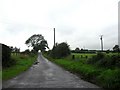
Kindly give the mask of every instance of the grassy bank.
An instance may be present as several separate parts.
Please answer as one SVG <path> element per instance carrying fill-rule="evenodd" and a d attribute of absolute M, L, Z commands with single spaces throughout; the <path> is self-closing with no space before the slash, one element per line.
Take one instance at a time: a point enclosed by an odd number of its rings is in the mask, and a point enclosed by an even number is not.
<path fill-rule="evenodd" d="M 98 85 L 101 87 L 108 89 L 119 88 L 120 90 L 120 68 L 114 67 L 115 68 L 110 68 L 102 67 L 86 63 L 88 62 L 86 61 L 91 57 L 92 57 L 93 53 L 91 56 L 89 53 L 87 57 L 89 57 L 89 58 L 85 58 L 85 57 L 87 54 L 85 55 L 82 54 L 83 56 L 81 59 L 81 54 L 75 54 L 77 55 L 73 54 L 74 55 L 75 55 L 76 58 L 73 60 L 70 58 L 73 56 L 66 57 L 67 58 L 57 59 L 53 59 L 50 57 L 46 56 L 48 59 L 57 64 L 61 66 L 67 70 L 73 73 L 75 73 L 79 75 L 79 76 L 85 80 L 89 81 Z"/>
<path fill-rule="evenodd" d="M 7 80 L 11 78 L 16 76 L 26 70 L 34 63 L 37 58 L 37 56 L 33 55 L 32 56 L 28 55 L 16 55 L 18 56 L 15 55 L 10 56 L 12 57 L 12 60 L 13 58 L 16 62 L 16 64 L 10 67 L 6 68 L 5 67 L 2 71 L 2 80 Z"/>

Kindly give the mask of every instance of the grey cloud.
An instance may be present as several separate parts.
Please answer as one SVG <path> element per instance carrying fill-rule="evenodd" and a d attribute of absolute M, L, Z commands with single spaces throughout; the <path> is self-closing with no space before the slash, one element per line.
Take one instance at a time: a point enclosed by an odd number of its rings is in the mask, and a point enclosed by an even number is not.
<path fill-rule="evenodd" d="M 57 30 L 57 27 L 56 30 L 59 34 L 64 36 L 69 35 L 75 34 L 74 33 L 76 29 L 70 26 L 68 26 L 62 25 L 64 26 L 59 26 Z"/>
<path fill-rule="evenodd" d="M 118 26 L 116 25 L 112 25 L 110 26 L 109 26 L 102 31 L 104 39 L 108 42 L 112 42 L 113 41 L 117 42 L 118 40 Z"/>

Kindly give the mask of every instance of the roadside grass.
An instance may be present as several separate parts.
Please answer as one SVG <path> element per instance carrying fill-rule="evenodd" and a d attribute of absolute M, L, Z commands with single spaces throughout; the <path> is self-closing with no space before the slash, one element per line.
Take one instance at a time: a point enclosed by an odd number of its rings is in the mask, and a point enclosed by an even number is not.
<path fill-rule="evenodd" d="M 116 68 L 116 69 L 111 70 L 113 69 L 109 69 L 102 71 L 102 72 L 98 77 L 97 75 L 97 80 L 98 84 L 107 89 L 112 89 L 116 90 L 114 89 L 120 90 L 120 68 Z"/>
<path fill-rule="evenodd" d="M 21 73 L 25 71 L 34 63 L 37 58 L 37 56 L 36 55 L 32 56 L 26 55 L 16 55 L 18 56 L 14 55 L 11 55 L 12 59 L 16 60 L 16 64 L 10 67 L 6 68 L 5 67 L 2 71 L 2 80 L 7 80 L 16 76 Z"/>
<path fill-rule="evenodd" d="M 98 68 L 95 66 L 93 66 L 88 64 L 84 64 L 86 63 L 82 61 L 75 61 L 64 59 L 55 59 L 57 60 L 52 60 L 53 62 L 61 66 L 67 70 L 73 73 L 81 75 L 79 76 L 82 77 L 84 79 L 93 83 L 96 83 L 95 79 L 97 79 L 95 77 L 99 75 L 100 75 L 100 73 L 104 70 L 106 69 L 102 68 Z"/>
<path fill-rule="evenodd" d="M 99 86 L 105 89 L 120 89 L 120 68 L 114 67 L 116 68 L 110 68 L 102 67 L 90 64 L 87 63 L 88 58 L 83 58 L 84 56 L 88 55 L 89 58 L 97 54 L 81 54 L 71 53 L 73 54 L 69 56 L 64 58 L 58 59 L 54 59 L 46 55 L 43 55 L 51 61 L 64 68 L 67 70 L 80 76 L 80 78 L 84 78 L 83 79 L 98 85 Z M 75 56 L 77 59 L 78 60 L 74 59 L 73 61 L 72 56 L 72 55 L 76 55 Z M 115 55 L 115 53 L 112 54 L 112 53 L 106 55 Z M 80 56 L 83 55 L 82 59 Z M 77 56 L 79 56 L 79 57 L 78 59 Z"/>

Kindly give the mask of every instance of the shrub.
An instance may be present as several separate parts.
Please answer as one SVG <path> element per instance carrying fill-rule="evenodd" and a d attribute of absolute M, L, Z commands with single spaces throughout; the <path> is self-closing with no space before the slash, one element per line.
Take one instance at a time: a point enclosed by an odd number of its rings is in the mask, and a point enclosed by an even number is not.
<path fill-rule="evenodd" d="M 92 57 L 88 59 L 87 63 L 90 64 L 95 64 L 97 61 L 96 56 L 92 56 Z"/>
<path fill-rule="evenodd" d="M 88 62 L 90 64 L 94 64 L 100 60 L 104 59 L 105 55 L 104 53 L 99 53 L 101 52 L 97 53 L 97 55 L 93 56 L 91 56 L 93 57 L 89 59 Z"/>
<path fill-rule="evenodd" d="M 64 42 L 59 44 L 55 46 L 54 46 L 51 52 L 51 56 L 54 58 L 60 58 L 68 56 L 70 53 L 69 45 L 66 43 Z"/>
<path fill-rule="evenodd" d="M 105 54 L 103 53 L 99 53 L 101 52 L 97 53 L 97 59 L 99 60 L 104 58 L 105 56 Z"/>
<path fill-rule="evenodd" d="M 80 68 L 82 69 L 79 69 L 81 73 L 84 77 L 86 79 L 90 81 L 91 80 L 92 82 L 93 78 L 94 80 L 96 76 L 99 75 L 100 71 L 93 67 L 89 65 L 82 65 Z"/>
<path fill-rule="evenodd" d="M 105 71 L 100 74 L 97 78 L 98 83 L 102 85 L 104 88 L 109 88 L 114 89 L 112 88 L 120 89 L 120 70 L 118 69 L 113 70 L 109 69 Z"/>
<path fill-rule="evenodd" d="M 99 53 L 95 56 L 94 56 L 87 61 L 87 63 L 97 65 L 98 66 L 110 68 L 115 67 L 120 67 L 120 56 L 118 55 L 114 55 L 108 56 L 110 55 L 106 55 L 103 53 Z"/>
<path fill-rule="evenodd" d="M 112 55 L 111 60 L 112 58 L 112 61 L 115 66 L 120 68 L 120 55 Z"/>

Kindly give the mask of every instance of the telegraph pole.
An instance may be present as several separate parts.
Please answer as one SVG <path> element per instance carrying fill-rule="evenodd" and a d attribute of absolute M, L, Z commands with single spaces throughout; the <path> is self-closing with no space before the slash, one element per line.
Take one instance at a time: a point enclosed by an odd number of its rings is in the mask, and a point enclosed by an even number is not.
<path fill-rule="evenodd" d="M 55 45 L 55 27 L 54 29 L 54 47 Z"/>
<path fill-rule="evenodd" d="M 100 35 L 101 45 L 101 51 L 103 51 L 103 38 L 102 40 L 103 35 Z"/>

